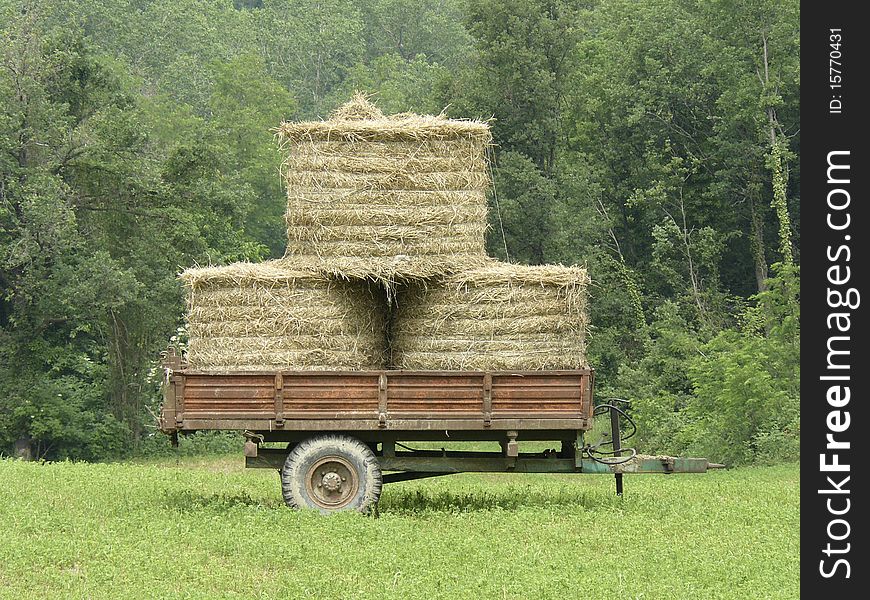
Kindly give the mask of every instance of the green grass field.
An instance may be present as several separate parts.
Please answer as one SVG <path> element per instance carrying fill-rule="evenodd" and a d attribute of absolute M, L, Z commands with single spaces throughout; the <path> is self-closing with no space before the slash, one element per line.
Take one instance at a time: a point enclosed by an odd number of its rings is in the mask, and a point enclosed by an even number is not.
<path fill-rule="evenodd" d="M 622 599 L 795 598 L 799 596 L 799 470 L 797 465 L 712 472 L 704 475 L 628 475 L 624 499 L 615 498 L 610 476 L 516 475 L 463 475 L 386 485 L 378 519 L 350 513 L 326 517 L 283 507 L 276 472 L 243 469 L 241 456 L 203 459 L 189 458 L 139 464 L 38 464 L 0 460 L 0 598 L 402 598 Z"/>

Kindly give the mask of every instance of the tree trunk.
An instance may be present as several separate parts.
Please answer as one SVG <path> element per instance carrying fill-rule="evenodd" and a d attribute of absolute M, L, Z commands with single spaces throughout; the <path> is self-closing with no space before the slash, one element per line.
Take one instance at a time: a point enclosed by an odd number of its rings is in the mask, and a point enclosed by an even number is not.
<path fill-rule="evenodd" d="M 29 436 L 25 435 L 16 440 L 14 446 L 14 457 L 27 461 L 33 460 L 33 456 L 31 444 L 31 439 Z"/>
<path fill-rule="evenodd" d="M 786 151 L 787 140 L 784 138 L 773 107 L 769 105 L 766 110 L 768 121 L 770 141 L 770 152 L 768 156 L 768 167 L 771 171 L 773 192 L 772 204 L 779 222 L 779 247 L 783 265 L 789 267 L 794 264 L 791 242 L 791 228 L 787 200 L 788 169 Z M 769 72 L 769 52 L 766 33 L 762 33 L 764 76 L 762 82 L 762 87 L 765 92 L 771 84 Z"/>
<path fill-rule="evenodd" d="M 777 139 L 773 143 L 769 157 L 772 176 L 773 196 L 772 204 L 779 220 L 779 247 L 783 265 L 792 266 L 794 262 L 791 241 L 791 232 L 790 217 L 788 212 L 787 197 L 786 193 L 788 176 L 783 149 L 784 141 Z"/>
<path fill-rule="evenodd" d="M 671 215 L 671 219 L 680 232 L 684 248 L 684 253 L 687 262 L 688 274 L 691 287 L 692 296 L 698 309 L 699 318 L 701 322 L 709 324 L 708 313 L 705 303 L 702 297 L 700 278 L 694 263 L 690 239 L 690 231 L 688 227 L 688 221 L 683 196 L 682 188 L 680 188 L 678 196 L 678 206 L 680 210 L 681 220 L 682 225 L 678 224 Z"/>
<path fill-rule="evenodd" d="M 763 218 L 751 195 L 748 198 L 750 213 L 751 238 L 750 243 L 752 248 L 757 286 L 757 291 L 762 292 L 767 290 L 768 269 L 764 243 Z"/>

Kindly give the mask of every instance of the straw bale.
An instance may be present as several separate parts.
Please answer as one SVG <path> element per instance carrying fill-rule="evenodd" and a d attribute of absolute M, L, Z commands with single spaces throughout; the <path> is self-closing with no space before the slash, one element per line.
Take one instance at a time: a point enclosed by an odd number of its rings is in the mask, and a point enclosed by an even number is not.
<path fill-rule="evenodd" d="M 385 319 L 386 306 L 383 291 L 366 282 L 331 279 L 302 263 L 283 260 L 256 264 L 240 263 L 228 266 L 189 269 L 181 274 L 188 294 L 188 362 L 192 368 L 226 371 L 245 370 L 280 370 L 380 369 L 384 367 L 386 354 Z"/>
<path fill-rule="evenodd" d="M 304 262 L 325 276 L 336 279 L 365 280 L 376 284 L 386 291 L 387 299 L 393 299 L 396 287 L 404 282 L 422 280 L 440 275 L 453 273 L 485 264 L 490 260 L 485 256 L 478 256 L 470 253 L 463 255 L 438 254 L 439 242 L 433 241 L 430 245 L 434 254 L 410 256 L 402 253 L 408 245 L 401 241 L 390 242 L 373 240 L 366 240 L 354 243 L 339 243 L 334 246 L 339 250 L 346 251 L 346 254 L 337 256 L 313 256 L 304 254 L 304 247 L 288 241 L 288 256 L 280 260 L 290 260 L 294 262 Z M 355 256 L 351 252 L 363 251 L 364 256 Z M 451 249 L 460 247 L 454 244 Z"/>
<path fill-rule="evenodd" d="M 486 192 L 482 190 L 444 192 L 431 190 L 420 191 L 406 190 L 395 191 L 383 190 L 378 191 L 364 190 L 356 190 L 352 192 L 320 191 L 310 191 L 305 192 L 305 197 L 314 198 L 304 213 L 294 214 L 293 219 L 303 219 L 306 211 L 333 210 L 340 213 L 345 210 L 374 212 L 380 209 L 405 209 L 410 212 L 414 209 L 450 210 L 458 206 L 471 206 L 485 209 Z M 291 191 L 289 195 L 291 201 L 300 200 L 304 198 Z"/>
<path fill-rule="evenodd" d="M 333 117 L 337 120 L 375 120 L 384 118 L 382 111 L 372 104 L 368 102 L 368 95 L 358 91 L 353 94 L 351 101 L 333 111 Z"/>
<path fill-rule="evenodd" d="M 442 114 L 438 116 L 403 113 L 387 116 L 369 101 L 365 94 L 356 92 L 349 101 L 331 113 L 329 121 L 283 122 L 277 131 L 282 139 L 296 141 L 318 138 L 331 141 L 338 140 L 355 142 L 362 141 L 409 141 L 459 139 L 478 139 L 489 144 L 491 137 L 488 125 L 484 122 L 473 120 L 449 119 Z"/>
<path fill-rule="evenodd" d="M 492 261 L 486 265 L 442 277 L 430 283 L 412 282 L 398 289 L 395 314 L 391 325 L 392 367 L 415 370 L 519 370 L 570 369 L 586 366 L 586 341 L 588 322 L 586 311 L 588 276 L 585 268 L 556 265 L 538 266 L 513 265 Z"/>
<path fill-rule="evenodd" d="M 486 172 L 463 171 L 411 173 L 399 171 L 383 171 L 390 169 L 392 165 L 378 165 L 379 171 L 366 173 L 329 171 L 291 171 L 284 174 L 288 188 L 295 190 L 303 189 L 326 190 L 334 192 L 364 190 L 391 191 L 421 191 L 438 190 L 461 191 L 485 190 L 490 182 Z"/>
<path fill-rule="evenodd" d="M 488 226 L 486 196 L 490 181 L 486 152 L 492 138 L 487 123 L 410 114 L 385 116 L 359 93 L 324 121 L 284 123 L 276 130 L 286 157 L 281 168 L 288 192 L 286 219 L 288 241 L 286 256 L 320 261 L 325 270 L 355 277 L 359 275 L 389 283 L 402 278 L 423 278 L 450 272 L 455 264 L 472 265 L 485 261 L 485 234 Z"/>
<path fill-rule="evenodd" d="M 322 142 L 315 146 L 301 146 L 292 158 L 292 168 L 301 171 L 328 171 L 351 172 L 388 173 L 393 171 L 397 162 L 410 172 L 421 173 L 461 171 L 467 169 L 478 172 L 486 169 L 485 157 L 477 153 L 476 144 L 468 144 L 458 141 L 449 143 L 441 142 L 390 143 L 370 142 L 366 144 L 350 143 Z"/>

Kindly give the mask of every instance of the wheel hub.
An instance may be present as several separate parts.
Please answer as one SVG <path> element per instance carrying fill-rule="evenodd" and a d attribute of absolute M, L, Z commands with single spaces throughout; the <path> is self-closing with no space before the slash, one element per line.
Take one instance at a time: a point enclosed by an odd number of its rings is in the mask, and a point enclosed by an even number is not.
<path fill-rule="evenodd" d="M 336 492 L 340 491 L 342 482 L 340 477 L 337 473 L 333 472 L 329 472 L 322 476 L 322 485 L 323 489 L 330 493 Z"/>
<path fill-rule="evenodd" d="M 357 492 L 359 485 L 359 478 L 353 465 L 342 456 L 329 456 L 319 460 L 309 470 L 305 479 L 308 495 L 315 504 L 322 508 L 335 509 L 340 508 L 349 503 Z"/>

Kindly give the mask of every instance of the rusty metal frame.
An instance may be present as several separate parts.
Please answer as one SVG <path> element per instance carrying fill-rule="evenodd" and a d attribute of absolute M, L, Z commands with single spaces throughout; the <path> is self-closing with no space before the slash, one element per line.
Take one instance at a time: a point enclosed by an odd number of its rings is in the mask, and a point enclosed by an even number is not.
<path fill-rule="evenodd" d="M 611 474 L 634 473 L 641 474 L 702 473 L 722 465 L 712 465 L 705 458 L 672 458 L 666 461 L 656 457 L 639 458 L 628 463 L 611 465 L 586 458 L 576 461 L 572 458 L 561 458 L 555 455 L 545 456 L 539 453 L 521 453 L 516 457 L 508 457 L 501 453 L 490 452 L 434 451 L 416 451 L 412 452 L 397 452 L 392 456 L 377 456 L 382 471 L 414 474 L 390 479 L 395 481 L 439 475 L 467 472 L 561 473 L 590 474 Z M 288 453 L 287 449 L 260 448 L 257 457 L 246 457 L 246 468 L 282 468 Z"/>
<path fill-rule="evenodd" d="M 492 373 L 486 371 L 483 378 L 483 423 L 484 427 L 491 427 L 492 423 Z"/>
<path fill-rule="evenodd" d="M 434 442 L 507 442 L 507 433 L 510 429 L 417 429 L 400 429 L 360 430 L 354 429 L 340 430 L 344 433 L 367 443 L 386 443 L 427 441 Z M 568 443 L 573 449 L 576 431 L 571 429 L 552 428 L 554 429 L 532 429 L 518 430 L 517 441 L 547 441 Z M 264 442 L 273 443 L 299 442 L 318 434 L 336 432 L 335 428 L 316 431 L 306 429 L 286 430 L 265 431 L 259 434 Z"/>
<path fill-rule="evenodd" d="M 378 376 L 382 374 L 393 375 L 420 376 L 441 376 L 445 377 L 464 376 L 481 376 L 488 372 L 495 376 L 513 376 L 518 378 L 545 375 L 592 375 L 595 369 L 587 368 L 552 370 L 524 370 L 502 371 L 471 371 L 449 370 L 404 370 L 398 369 L 376 370 L 309 370 L 301 371 L 297 370 L 265 371 L 219 371 L 195 369 L 190 369 L 183 366 L 178 370 L 187 375 L 232 375 L 236 376 L 265 375 L 273 376 L 277 371 L 286 375 L 327 376 Z"/>
<path fill-rule="evenodd" d="M 283 396 L 284 390 L 284 380 L 283 375 L 280 371 L 275 374 L 275 392 L 274 396 L 275 410 L 275 428 L 282 428 L 284 425 L 284 400 Z"/>
<path fill-rule="evenodd" d="M 378 381 L 378 428 L 384 428 L 387 426 L 388 389 L 388 377 L 385 371 L 379 374 Z"/>
<path fill-rule="evenodd" d="M 162 365 L 164 370 L 163 383 L 164 402 L 161 408 L 160 418 L 161 424 L 173 437 L 173 444 L 177 439 L 177 431 L 183 423 L 183 377 L 176 375 L 186 367 L 183 358 L 174 346 L 170 346 L 161 356 L 163 360 Z M 179 401 L 179 390 L 181 394 Z"/>

